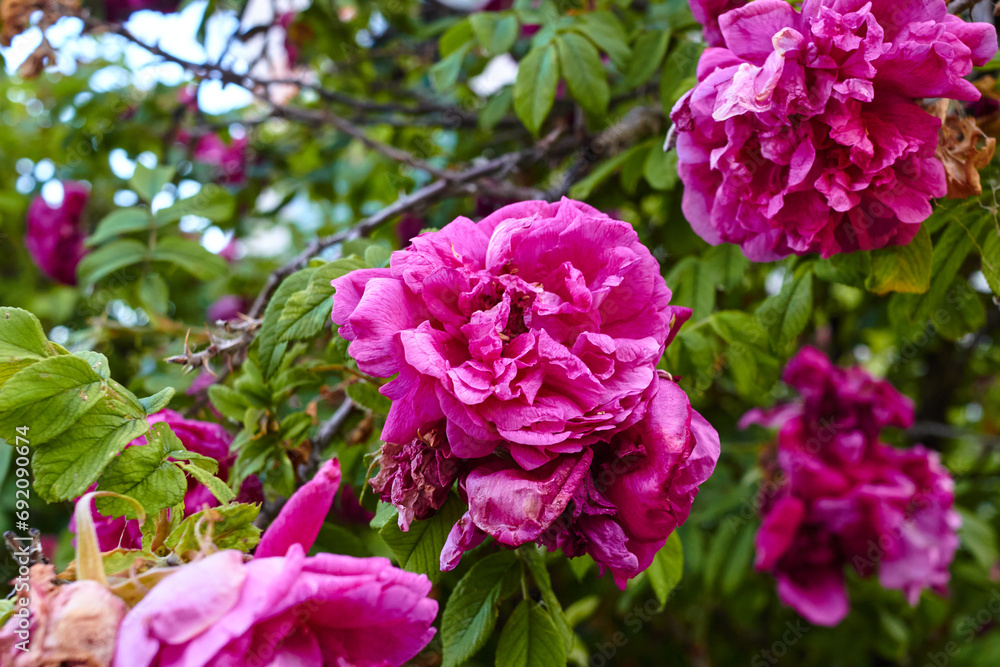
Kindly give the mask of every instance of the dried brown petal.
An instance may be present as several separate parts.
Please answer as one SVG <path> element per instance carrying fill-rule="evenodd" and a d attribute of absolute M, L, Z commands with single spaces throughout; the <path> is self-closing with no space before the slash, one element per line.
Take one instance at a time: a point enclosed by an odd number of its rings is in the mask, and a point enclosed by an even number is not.
<path fill-rule="evenodd" d="M 931 113 L 942 120 L 941 137 L 935 156 L 941 161 L 945 168 L 949 198 L 962 199 L 983 194 L 979 170 L 985 168 L 994 156 L 996 144 L 996 139 L 985 134 L 977 124 L 976 119 L 948 112 L 949 100 L 941 100 L 929 107 Z"/>

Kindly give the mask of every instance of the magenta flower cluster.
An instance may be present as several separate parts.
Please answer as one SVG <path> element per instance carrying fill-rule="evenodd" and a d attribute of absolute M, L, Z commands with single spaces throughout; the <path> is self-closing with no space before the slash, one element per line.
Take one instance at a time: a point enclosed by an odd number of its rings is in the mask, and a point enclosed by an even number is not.
<path fill-rule="evenodd" d="M 684 182 L 683 211 L 697 233 L 709 243 L 736 242 L 750 259 L 767 262 L 792 254 L 819 252 L 823 256 L 909 243 L 931 212 L 931 199 L 946 195 L 945 168 L 935 157 L 941 123 L 920 106 L 922 98 L 979 99 L 979 91 L 963 78 L 998 52 L 996 29 L 988 23 L 968 23 L 948 13 L 944 0 L 804 0 L 799 11 L 785 0 L 755 0 L 749 3 L 693 0 L 693 11 L 705 24 L 709 44 L 698 65 L 698 85 L 678 102 L 671 114 L 676 128 L 680 178 Z"/>
<path fill-rule="evenodd" d="M 399 507 L 401 527 L 431 514 L 444 503 L 455 481 L 470 509 L 452 531 L 441 557 L 443 570 L 455 567 L 462 553 L 490 537 L 510 547 L 535 541 L 573 556 L 588 553 L 621 582 L 644 569 L 673 529 L 686 519 L 698 487 L 711 474 L 719 454 L 719 438 L 672 380 L 657 373 L 656 364 L 690 311 L 670 304 L 671 296 L 655 260 L 630 226 L 579 202 L 565 199 L 555 204 L 532 201 L 505 206 L 477 223 L 461 217 L 439 231 L 416 236 L 407 249 L 393 253 L 389 268 L 356 271 L 337 280 L 333 317 L 361 370 L 376 376 L 395 378 L 380 390 L 393 401 L 383 432 L 382 470 L 372 483 L 383 499 Z"/>
<path fill-rule="evenodd" d="M 844 568 L 853 567 L 862 578 L 877 573 L 883 587 L 901 590 L 911 604 L 916 604 L 923 588 L 943 592 L 949 580 L 948 568 L 957 548 L 960 517 L 954 509 L 953 481 L 935 453 L 919 445 L 902 450 L 880 442 L 880 431 L 887 426 L 909 427 L 913 419 L 913 405 L 887 382 L 876 380 L 860 368 L 839 368 L 817 349 L 805 348 L 787 365 L 783 379 L 801 393 L 801 400 L 766 411 L 755 410 L 745 415 L 740 425 L 758 424 L 779 428 L 773 492 L 764 494 L 761 528 L 757 536 L 757 568 L 775 575 L 780 599 L 815 625 L 837 625 L 849 611 Z"/>
<path fill-rule="evenodd" d="M 76 285 L 76 268 L 86 252 L 84 244 L 86 233 L 84 229 L 83 215 L 89 196 L 89 187 L 83 182 L 63 181 L 63 201 L 58 206 L 50 206 L 42 196 L 36 196 L 29 205 L 26 220 L 25 246 L 36 265 L 52 280 L 68 285 Z"/>

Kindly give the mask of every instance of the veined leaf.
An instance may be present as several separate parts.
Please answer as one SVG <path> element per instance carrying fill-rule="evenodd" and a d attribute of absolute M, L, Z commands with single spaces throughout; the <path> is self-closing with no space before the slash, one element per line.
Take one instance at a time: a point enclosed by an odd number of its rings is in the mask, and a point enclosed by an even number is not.
<path fill-rule="evenodd" d="M 537 134 L 553 106 L 559 77 L 559 64 L 556 46 L 549 45 L 544 47 L 532 49 L 520 62 L 514 88 L 514 111 L 528 129 Z"/>
<path fill-rule="evenodd" d="M 29 426 L 31 430 L 31 445 L 41 445 L 69 428 L 83 415 L 97 405 L 107 392 L 108 387 L 104 378 L 93 370 L 88 362 L 80 357 L 69 355 L 62 355 L 41 360 L 19 371 L 0 388 L 0 437 L 15 443 L 16 427 Z"/>
<path fill-rule="evenodd" d="M 549 613 L 538 604 L 530 600 L 522 600 L 506 623 L 501 633 L 497 649 L 496 667 L 552 667 L 566 664 L 567 651 L 559 632 Z"/>
<path fill-rule="evenodd" d="M 562 68 L 562 73 L 566 80 L 570 93 L 583 109 L 589 113 L 600 116 L 606 113 L 610 97 L 610 92 L 605 71 L 598 52 L 591 42 L 576 33 L 567 33 L 556 36 L 555 42 L 561 62 L 568 64 Z"/>
<path fill-rule="evenodd" d="M 463 511 L 457 498 L 452 496 L 434 515 L 425 520 L 412 522 L 407 532 L 401 531 L 395 521 L 389 521 L 378 531 L 383 540 L 392 550 L 402 568 L 408 571 L 427 575 L 435 583 L 440 577 L 440 554 L 452 527 L 462 515 Z"/>
<path fill-rule="evenodd" d="M 680 538 L 676 531 L 669 536 L 666 543 L 655 556 L 651 565 L 647 571 L 648 576 L 653 589 L 661 606 L 665 606 L 670 594 L 681 580 L 683 571 L 683 551 Z"/>
<path fill-rule="evenodd" d="M 70 500 L 83 494 L 98 478 L 104 469 L 127 444 L 148 431 L 149 425 L 145 419 L 134 419 L 127 417 L 111 398 L 105 398 L 96 407 L 85 414 L 69 429 L 46 444 L 36 448 L 33 453 L 32 464 L 35 491 L 45 499 L 51 502 Z"/>
<path fill-rule="evenodd" d="M 129 233 L 147 230 L 156 225 L 148 209 L 137 207 L 130 208 L 118 209 L 105 216 L 99 223 L 95 232 L 86 241 L 87 246 L 98 246 L 116 237 Z"/>
<path fill-rule="evenodd" d="M 225 273 L 228 266 L 224 258 L 210 252 L 194 241 L 176 237 L 168 237 L 159 241 L 153 251 L 152 256 L 153 260 L 166 262 L 177 266 L 199 279 L 206 280 L 217 277 Z"/>
<path fill-rule="evenodd" d="M 165 508 L 175 505 L 183 499 L 187 486 L 184 474 L 169 458 L 174 451 L 183 451 L 183 446 L 167 424 L 161 422 L 152 426 L 147 435 L 147 445 L 128 447 L 108 465 L 99 482 L 99 490 L 112 491 L 134 498 L 142 505 L 148 515 L 153 515 Z M 102 497 L 97 499 L 97 507 L 102 514 L 118 517 L 123 515 L 130 519 L 136 518 L 136 510 L 131 504 L 114 497 Z"/>
<path fill-rule="evenodd" d="M 443 667 L 458 667 L 474 656 L 486 642 L 494 630 L 498 616 L 498 606 L 501 600 L 516 589 L 521 575 L 520 561 L 512 551 L 502 551 L 490 555 L 475 564 L 460 581 L 448 599 L 442 619 Z"/>

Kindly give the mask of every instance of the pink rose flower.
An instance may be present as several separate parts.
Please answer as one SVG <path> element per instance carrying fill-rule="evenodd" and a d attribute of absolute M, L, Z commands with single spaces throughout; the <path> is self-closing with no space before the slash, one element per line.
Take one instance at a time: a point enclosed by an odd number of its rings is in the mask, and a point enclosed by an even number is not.
<path fill-rule="evenodd" d="M 850 611 L 843 570 L 850 565 L 864 578 L 877 572 L 883 587 L 902 590 L 910 603 L 915 605 L 923 588 L 943 591 L 949 580 L 948 567 L 958 546 L 959 515 L 954 510 L 953 481 L 934 453 L 919 445 L 903 450 L 879 442 L 878 431 L 886 425 L 908 427 L 913 419 L 912 405 L 886 382 L 874 380 L 859 368 L 841 369 L 834 366 L 817 351 L 807 347 L 787 367 L 784 380 L 802 392 L 803 400 L 765 414 L 755 410 L 741 421 L 779 427 L 774 477 L 778 489 L 763 501 L 761 529 L 758 533 L 756 567 L 776 575 L 779 597 L 815 625 L 837 625 Z"/>
<path fill-rule="evenodd" d="M 729 11 L 746 5 L 750 0 L 689 0 L 690 7 L 694 17 L 703 27 L 703 32 L 706 44 L 710 47 L 721 47 L 725 45 L 719 24 L 719 17 Z"/>
<path fill-rule="evenodd" d="M 52 208 L 40 195 L 35 197 L 29 206 L 26 219 L 25 246 L 37 266 L 51 279 L 67 285 L 76 285 L 76 268 L 86 252 L 84 245 L 86 234 L 83 228 L 83 212 L 89 197 L 89 188 L 82 182 L 62 181 L 64 196 L 61 205 Z"/>
<path fill-rule="evenodd" d="M 678 102 L 671 115 L 676 127 L 680 178 L 684 182 L 683 212 L 697 233 L 710 244 L 738 243 L 750 260 L 770 261 L 792 254 L 819 252 L 823 256 L 909 243 L 931 212 L 931 199 L 947 194 L 944 167 L 934 156 L 941 122 L 919 106 L 922 98 L 980 99 L 979 91 L 962 77 L 989 61 L 998 48 L 995 27 L 985 23 L 967 23 L 947 12 L 944 0 L 915 0 L 903 6 L 895 0 L 805 0 L 799 12 L 784 0 L 755 0 L 718 18 L 724 48 L 708 48 L 700 59 L 697 86 Z"/>
<path fill-rule="evenodd" d="M 163 422 L 168 424 L 187 450 L 213 458 L 219 463 L 219 478 L 227 482 L 230 468 L 235 462 L 235 454 L 230 451 L 232 437 L 220 424 L 186 419 L 178 413 L 167 409 L 148 417 L 150 425 Z M 100 515 L 95 508 L 92 513 L 101 551 L 107 551 L 120 547 L 130 549 L 141 548 L 141 528 L 137 520 L 129 520 L 122 517 L 114 518 Z M 218 501 L 208 489 L 190 477 L 184 501 L 186 517 L 207 507 L 218 506 Z M 242 485 L 236 502 L 262 502 L 263 496 L 260 481 L 255 477 L 248 477 Z M 130 442 L 127 446 L 144 446 L 147 442 L 144 435 Z M 75 531 L 75 520 L 71 519 L 70 530 Z"/>
<path fill-rule="evenodd" d="M 114 667 L 261 667 L 278 664 L 380 667 L 399 665 L 414 657 L 433 637 L 438 604 L 427 596 L 432 586 L 426 577 L 396 569 L 385 558 L 358 558 L 327 554 L 306 557 L 330 507 L 340 481 L 340 465 L 334 460 L 323 465 L 316 477 L 295 493 L 265 533 L 253 559 L 247 562 L 238 551 L 222 551 L 183 567 L 162 581 L 130 611 L 120 628 Z"/>
<path fill-rule="evenodd" d="M 531 471 L 565 454 L 577 453 L 640 421 L 655 390 L 655 364 L 691 310 L 669 305 L 671 295 L 653 258 L 629 223 L 617 221 L 582 203 L 564 199 L 559 203 L 524 202 L 502 208 L 478 223 L 460 217 L 439 231 L 414 237 L 410 248 L 392 253 L 389 268 L 356 271 L 336 280 L 333 317 L 361 370 L 379 377 L 398 376 L 379 390 L 393 401 L 382 435 L 384 441 L 404 446 L 444 419 L 447 445 L 459 459 L 486 456 L 503 445 L 520 467 Z"/>
<path fill-rule="evenodd" d="M 509 548 L 536 541 L 551 550 L 560 549 L 570 558 L 588 553 L 603 569 L 609 570 L 622 589 L 627 580 L 646 570 L 673 530 L 687 519 L 699 486 L 711 476 L 720 453 L 719 435 L 691 406 L 687 396 L 672 380 L 661 378 L 644 420 L 604 442 L 574 454 L 565 454 L 541 467 L 527 471 L 511 460 L 492 456 L 472 469 L 461 483 L 470 508 L 450 534 L 441 556 L 442 570 L 455 568 L 463 552 L 475 547 L 489 534 Z"/>

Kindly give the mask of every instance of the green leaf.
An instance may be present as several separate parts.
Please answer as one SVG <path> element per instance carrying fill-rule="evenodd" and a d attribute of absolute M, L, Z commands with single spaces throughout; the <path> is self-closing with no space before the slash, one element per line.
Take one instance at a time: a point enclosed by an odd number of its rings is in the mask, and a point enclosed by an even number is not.
<path fill-rule="evenodd" d="M 606 113 L 610 97 L 610 92 L 605 71 L 598 52 L 591 42 L 576 33 L 567 33 L 557 36 L 555 41 L 560 61 L 566 64 L 562 69 L 562 73 L 566 80 L 570 93 L 583 109 L 589 113 L 600 116 Z"/>
<path fill-rule="evenodd" d="M 461 71 L 461 66 L 465 57 L 471 49 L 473 43 L 469 41 L 447 56 L 433 65 L 429 71 L 431 81 L 436 91 L 443 92 L 451 88 L 456 84 Z"/>
<path fill-rule="evenodd" d="M 153 395 L 145 398 L 139 399 L 140 403 L 147 415 L 150 415 L 158 412 L 167 406 L 175 394 L 175 390 L 171 387 L 167 387 Z"/>
<path fill-rule="evenodd" d="M 378 387 L 368 382 L 357 382 L 350 385 L 346 388 L 346 393 L 354 402 L 363 407 L 368 409 L 377 414 L 387 415 L 392 402 L 387 398 L 379 393 Z"/>
<path fill-rule="evenodd" d="M 502 598 L 517 588 L 521 573 L 520 561 L 512 551 L 502 551 L 490 555 L 475 563 L 457 585 L 447 601 L 442 620 L 443 667 L 458 667 L 474 656 L 484 645 L 494 630 L 498 616 L 498 606 Z"/>
<path fill-rule="evenodd" d="M 682 578 L 683 570 L 683 551 L 680 538 L 676 531 L 670 535 L 665 544 L 655 556 L 647 572 L 650 582 L 659 602 L 661 607 L 665 606 L 672 592 Z"/>
<path fill-rule="evenodd" d="M 703 260 L 703 267 L 707 272 L 717 288 L 728 292 L 737 287 L 750 267 L 750 262 L 743 254 L 738 245 L 724 243 L 709 249 L 705 254 Z"/>
<path fill-rule="evenodd" d="M 674 294 L 670 303 L 693 308 L 692 320 L 697 322 L 711 314 L 715 306 L 715 286 L 713 277 L 700 260 L 689 256 L 681 260 L 668 274 L 666 278 L 667 283 L 674 288 Z"/>
<path fill-rule="evenodd" d="M 515 113 L 532 133 L 538 134 L 554 103 L 559 77 L 559 65 L 557 51 L 553 45 L 532 49 L 520 62 L 514 88 L 513 96 Z"/>
<path fill-rule="evenodd" d="M 208 526 L 202 519 L 208 515 L 214 518 L 212 530 L 213 544 L 220 549 L 235 549 L 247 553 L 259 543 L 261 530 L 252 524 L 259 514 L 260 506 L 253 504 L 237 503 L 200 511 L 184 519 L 166 538 L 164 545 L 168 550 L 176 552 L 183 557 L 187 553 L 200 551 L 201 546 L 198 541 L 196 529 L 201 521 L 201 527 L 197 529 L 204 535 Z"/>
<path fill-rule="evenodd" d="M 470 15 L 469 19 L 477 40 L 489 55 L 495 56 L 508 52 L 514 44 L 519 33 L 519 23 L 514 15 L 503 15 L 497 12 L 479 12 Z"/>
<path fill-rule="evenodd" d="M 513 87 L 508 85 L 504 87 L 490 98 L 485 105 L 479 115 L 478 121 L 480 129 L 487 131 L 492 131 L 508 112 L 512 104 L 513 92 Z"/>
<path fill-rule="evenodd" d="M 177 465 L 184 471 L 193 477 L 210 491 L 221 504 L 225 505 L 232 501 L 236 495 L 223 481 L 211 473 L 201 467 L 190 463 L 178 462 Z"/>
<path fill-rule="evenodd" d="M 372 244 L 365 249 L 364 258 L 364 263 L 358 263 L 358 268 L 363 268 L 366 264 L 368 267 L 379 268 L 387 266 L 392 254 L 392 250 L 380 244 Z M 343 261 L 351 261 L 349 260 L 338 260 L 336 263 Z"/>
<path fill-rule="evenodd" d="M 294 293 L 307 288 L 310 278 L 316 269 L 311 267 L 300 270 L 284 280 L 273 295 L 265 311 L 264 319 L 258 339 L 258 359 L 262 376 L 265 380 L 270 379 L 276 372 L 288 344 L 279 340 L 281 333 L 278 326 L 282 311 L 290 298 Z"/>
<path fill-rule="evenodd" d="M 609 178 L 618 169 L 631 158 L 633 154 L 644 149 L 644 145 L 637 145 L 601 163 L 585 178 L 574 184 L 570 190 L 570 197 L 577 199 L 586 199 L 593 190 Z"/>
<path fill-rule="evenodd" d="M 640 150 L 630 151 L 628 159 L 622 164 L 621 180 L 622 186 L 629 195 L 635 195 L 639 183 L 642 178 L 645 165 L 648 159 L 650 150 L 660 150 L 656 144 L 658 140 L 654 139 L 643 143 Z"/>
<path fill-rule="evenodd" d="M 990 572 L 1000 557 L 1000 549 L 996 532 L 991 524 L 974 513 L 964 508 L 957 508 L 962 518 L 962 524 L 959 531 L 962 546 L 970 552 L 983 571 Z"/>
<path fill-rule="evenodd" d="M 183 216 L 194 215 L 205 217 L 214 222 L 226 222 L 234 216 L 236 200 L 226 189 L 214 184 L 204 184 L 198 193 L 190 197 L 177 201 L 171 206 L 158 210 L 155 215 L 156 223 L 161 226 L 179 221 Z"/>
<path fill-rule="evenodd" d="M 208 395 L 211 402 L 216 409 L 226 417 L 238 422 L 242 421 L 245 415 L 246 411 L 251 405 L 249 401 L 240 393 L 229 387 L 217 384 L 214 384 L 208 388 Z"/>
<path fill-rule="evenodd" d="M 77 267 L 77 277 L 81 286 L 88 286 L 121 269 L 141 262 L 146 258 L 148 249 L 146 245 L 134 239 L 123 239 L 104 245 L 100 248 L 85 255 Z"/>
<path fill-rule="evenodd" d="M 177 266 L 199 279 L 206 280 L 221 276 L 227 272 L 228 265 L 225 259 L 208 251 L 196 242 L 187 239 L 176 237 L 168 237 L 159 241 L 153 251 L 152 260 L 167 262 Z"/>
<path fill-rule="evenodd" d="M 32 467 L 35 491 L 50 503 L 73 499 L 83 494 L 98 478 L 103 470 L 128 443 L 146 433 L 150 427 L 145 419 L 134 419 L 126 415 L 114 400 L 107 398 L 75 422 L 71 428 L 33 452 Z"/>
<path fill-rule="evenodd" d="M 152 515 L 183 500 L 187 485 L 183 473 L 169 458 L 174 451 L 183 451 L 183 446 L 167 424 L 161 422 L 152 426 L 147 435 L 147 445 L 128 447 L 108 465 L 100 480 L 99 489 L 132 497 L 142 505 L 148 515 Z M 136 510 L 132 505 L 118 498 L 97 497 L 97 506 L 102 514 L 116 517 L 125 516 L 130 519 L 136 518 Z"/>
<path fill-rule="evenodd" d="M 496 667 L 551 667 L 567 664 L 567 650 L 554 623 L 547 612 L 538 604 L 529 600 L 522 600 L 506 623 L 500 635 L 497 649 Z"/>
<path fill-rule="evenodd" d="M 342 277 L 354 270 L 366 268 L 367 264 L 355 258 L 347 258 L 334 261 L 317 268 L 311 276 L 306 289 L 291 295 L 282 311 L 276 326 L 279 341 L 286 342 L 315 337 L 321 332 L 330 318 L 335 290 L 331 284 L 332 280 Z M 382 247 L 373 245 L 369 249 Z"/>
<path fill-rule="evenodd" d="M 77 356 L 64 355 L 41 360 L 18 372 L 0 389 L 0 437 L 15 443 L 16 427 L 29 426 L 31 430 L 31 445 L 41 445 L 68 429 L 83 415 L 97 405 L 108 389 L 105 379 L 93 370 L 87 361 Z"/>
<path fill-rule="evenodd" d="M 767 298 L 756 311 L 756 315 L 767 330 L 774 350 L 783 354 L 790 343 L 805 329 L 812 312 L 812 286 L 813 274 L 811 268 L 807 266 L 795 272 L 791 279 L 787 279 L 778 295 Z"/>
<path fill-rule="evenodd" d="M 138 231 L 146 231 L 155 225 L 154 221 L 148 209 L 136 207 L 114 210 L 102 219 L 98 225 L 96 230 L 86 241 L 86 245 L 91 247 L 100 245 L 120 235 Z"/>
<path fill-rule="evenodd" d="M 462 503 L 453 495 L 434 515 L 425 520 L 411 522 L 408 532 L 402 532 L 395 521 L 388 521 L 379 531 L 380 536 L 393 552 L 401 568 L 408 571 L 427 575 L 433 583 L 441 577 L 440 564 L 440 554 L 451 528 L 463 514 Z"/>
<path fill-rule="evenodd" d="M 39 321 L 33 314 L 23 309 L 8 307 L 0 307 L 0 364 L 23 358 L 40 359 L 57 354 L 47 339 Z"/>
<path fill-rule="evenodd" d="M 633 89 L 646 82 L 659 67 L 666 53 L 671 37 L 671 30 L 642 32 L 636 41 L 634 50 L 639 56 L 632 59 L 625 78 L 625 87 Z"/>
<path fill-rule="evenodd" d="M 622 72 L 627 72 L 632 58 L 632 53 L 628 46 L 626 33 L 621 23 L 614 14 L 605 11 L 589 12 L 580 16 L 578 22 L 573 29 L 582 34 L 607 54 L 617 69 Z"/>
<path fill-rule="evenodd" d="M 994 294 L 1000 295 L 1000 231 L 993 229 L 988 231 L 987 236 L 982 248 L 982 270 L 987 282 Z M 4 353 L 0 350 L 0 356 Z"/>
<path fill-rule="evenodd" d="M 544 552 L 539 550 L 532 550 L 526 547 L 522 552 L 525 557 L 525 561 L 541 594 L 555 628 L 563 643 L 563 647 L 566 652 L 571 650 L 573 643 L 573 630 L 553 589 L 550 577 L 546 566 Z"/>
<path fill-rule="evenodd" d="M 469 20 L 465 19 L 456 23 L 447 30 L 443 34 L 439 41 L 439 48 L 441 59 L 446 58 L 473 39 L 474 35 L 473 29 Z"/>
<path fill-rule="evenodd" d="M 904 312 L 907 320 L 911 322 L 924 321 L 932 316 L 933 311 L 947 298 L 947 294 L 967 256 L 974 246 L 974 238 L 962 220 L 950 220 L 934 246 L 932 256 L 931 286 L 924 294 L 898 294 L 893 296 L 890 305 L 890 315 L 894 312 Z M 982 219 L 972 221 L 973 226 L 983 223 Z"/>
<path fill-rule="evenodd" d="M 73 356 L 76 356 L 85 360 L 90 366 L 92 370 L 96 373 L 104 380 L 110 379 L 110 370 L 107 358 L 103 354 L 92 351 L 81 351 L 75 352 Z"/>
<path fill-rule="evenodd" d="M 821 279 L 830 282 L 837 282 L 859 288 L 864 288 L 871 272 L 871 253 L 866 251 L 858 251 L 854 252 L 835 255 L 825 260 L 820 260 L 815 263 L 815 273 Z"/>
<path fill-rule="evenodd" d="M 930 288 L 932 261 L 932 245 L 930 236 L 925 227 L 922 227 L 914 238 L 907 246 L 895 246 L 874 250 L 870 253 L 871 259 L 871 273 L 866 282 L 866 288 L 878 295 L 884 295 L 891 292 L 910 293 L 924 293 Z"/>
<path fill-rule="evenodd" d="M 173 179 L 176 168 L 167 166 L 150 168 L 138 163 L 129 184 L 144 201 L 149 202 L 161 191 L 163 187 Z"/>
<path fill-rule="evenodd" d="M 46 338 L 39 321 L 32 313 L 18 308 L 2 307 L 0 311 L 0 386 L 23 369 L 44 358 L 55 355 L 56 351 Z"/>
<path fill-rule="evenodd" d="M 690 89 L 697 83 L 696 74 L 697 63 L 704 48 L 702 44 L 694 42 L 687 38 L 681 37 L 668 55 L 661 70 L 660 91 L 661 104 L 664 110 L 670 110 L 685 92 Z"/>
<path fill-rule="evenodd" d="M 644 168 L 644 177 L 652 188 L 659 190 L 671 190 L 679 183 L 678 166 L 678 155 L 676 149 L 666 153 L 659 147 L 655 147 L 650 152 Z"/>

